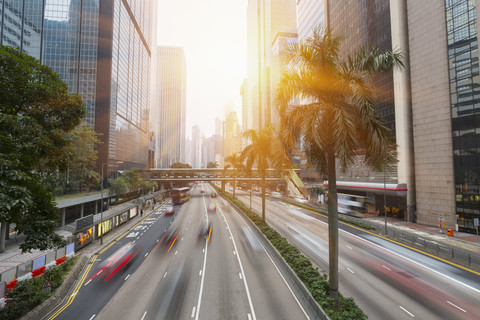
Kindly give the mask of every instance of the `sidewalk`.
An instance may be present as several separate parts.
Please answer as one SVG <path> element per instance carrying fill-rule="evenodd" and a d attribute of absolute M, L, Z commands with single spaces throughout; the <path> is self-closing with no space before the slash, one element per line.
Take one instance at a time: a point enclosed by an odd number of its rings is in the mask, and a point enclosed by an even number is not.
<path fill-rule="evenodd" d="M 6 239 L 5 252 L 0 254 L 0 274 L 8 270 L 28 262 L 45 254 L 45 253 L 54 250 L 43 251 L 37 250 L 33 250 L 29 253 L 22 253 L 19 246 L 25 238 L 23 235 L 11 235 L 9 240 Z M 140 221 L 146 218 L 151 214 L 163 206 L 167 202 L 163 201 L 156 204 L 155 210 L 149 209 L 141 216 L 138 213 L 137 216 L 120 226 L 107 233 L 103 237 L 103 245 L 100 244 L 100 239 L 96 239 L 92 243 L 76 252 L 75 255 L 83 254 L 89 258 L 104 247 L 117 238 L 127 230 Z M 72 232 L 67 230 L 74 230 L 74 223 L 65 226 L 56 230 L 56 232 L 66 238 L 72 236 Z M 119 211 L 121 205 L 113 207 L 103 213 L 105 219 L 111 215 Z"/>
<path fill-rule="evenodd" d="M 413 233 L 418 236 L 434 241 L 468 250 L 476 253 L 480 253 L 480 236 L 473 234 L 453 231 L 453 237 L 447 236 L 447 230 L 443 230 L 443 234 L 440 233 L 440 228 L 413 223 L 399 219 L 387 217 L 387 228 L 391 228 L 408 233 Z M 385 222 L 385 217 L 383 216 L 367 215 L 364 219 L 378 225 L 384 226 Z"/>

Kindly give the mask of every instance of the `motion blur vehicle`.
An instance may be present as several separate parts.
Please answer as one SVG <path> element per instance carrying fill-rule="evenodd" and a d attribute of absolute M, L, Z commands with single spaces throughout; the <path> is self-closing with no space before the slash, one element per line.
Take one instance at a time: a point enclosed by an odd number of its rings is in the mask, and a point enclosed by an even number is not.
<path fill-rule="evenodd" d="M 210 203 L 208 206 L 208 210 L 207 208 L 208 213 L 215 213 L 216 211 L 216 205 L 214 203 Z"/>
<path fill-rule="evenodd" d="M 202 223 L 199 229 L 199 231 L 197 235 L 196 241 L 198 244 L 201 239 L 206 237 L 208 242 L 210 241 L 213 229 L 211 223 L 209 222 L 205 219 Z"/>
<path fill-rule="evenodd" d="M 279 192 L 273 192 L 272 191 L 271 196 L 277 198 L 282 198 L 282 194 Z"/>
<path fill-rule="evenodd" d="M 170 226 L 170 227 L 163 235 L 160 240 L 160 245 L 168 252 L 169 252 L 176 242 L 179 235 L 180 234 L 178 226 Z"/>
<path fill-rule="evenodd" d="M 251 228 L 250 228 L 246 226 L 242 226 L 241 229 L 241 241 L 244 247 L 247 254 L 254 264 L 258 263 L 259 254 L 263 249 L 261 244 L 258 239 L 255 235 Z"/>
<path fill-rule="evenodd" d="M 175 188 L 170 191 L 170 195 L 172 199 L 173 204 L 182 204 L 189 200 L 190 198 L 190 188 L 188 187 L 184 187 L 182 188 Z"/>
<path fill-rule="evenodd" d="M 293 199 L 297 202 L 302 203 L 308 203 L 308 202 L 305 198 L 301 197 L 296 197 Z"/>
<path fill-rule="evenodd" d="M 205 190 L 203 189 L 201 189 L 201 193 L 205 193 Z"/>
<path fill-rule="evenodd" d="M 132 242 L 128 242 L 128 243 L 124 245 L 114 253 L 100 265 L 100 269 L 90 278 L 92 279 L 97 276 L 103 277 L 104 281 L 108 281 L 111 277 L 115 275 L 120 269 L 124 268 L 136 258 L 140 249 L 140 245 Z"/>
<path fill-rule="evenodd" d="M 165 211 L 164 214 L 167 215 L 173 215 L 175 211 L 174 207 L 172 206 L 168 206 Z"/>
<path fill-rule="evenodd" d="M 212 192 L 211 194 L 211 198 L 216 198 L 217 197 L 215 192 Z"/>

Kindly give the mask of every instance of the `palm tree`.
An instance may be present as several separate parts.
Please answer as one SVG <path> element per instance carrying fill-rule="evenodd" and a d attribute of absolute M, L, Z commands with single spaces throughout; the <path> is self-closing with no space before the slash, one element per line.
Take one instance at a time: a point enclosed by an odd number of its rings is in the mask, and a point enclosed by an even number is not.
<path fill-rule="evenodd" d="M 233 167 L 233 198 L 235 198 L 235 192 L 236 184 L 235 180 L 236 174 L 236 169 L 240 168 L 241 167 L 241 163 L 240 158 L 236 153 L 234 153 L 229 156 L 225 158 L 225 162 L 228 164 L 224 166 L 224 169 L 226 169 L 230 167 Z"/>
<path fill-rule="evenodd" d="M 312 165 L 328 176 L 329 263 L 329 277 L 330 297 L 338 301 L 338 210 L 336 184 L 336 157 L 343 171 L 351 164 L 360 149 L 364 152 L 365 161 L 373 168 L 381 171 L 392 158 L 385 157 L 392 136 L 375 111 L 375 91 L 372 85 L 372 77 L 379 72 L 391 71 L 395 66 L 403 67 L 400 53 L 389 51 L 380 54 L 377 49 L 365 48 L 343 61 L 339 56 L 340 38 L 332 35 L 330 31 L 322 31 L 316 27 L 311 37 L 299 44 L 291 44 L 286 55 L 291 64 L 289 69 L 282 73 L 275 100 L 282 116 L 281 131 L 283 142 L 291 149 L 301 137 L 305 154 Z M 303 102 L 296 105 L 290 104 L 295 99 Z"/>
<path fill-rule="evenodd" d="M 251 170 L 254 163 L 260 171 L 262 179 L 262 221 L 265 222 L 265 184 L 266 170 L 269 166 L 269 160 L 272 159 L 273 133 L 273 128 L 270 126 L 264 128 L 257 133 L 257 131 L 252 129 L 245 132 L 244 136 L 251 141 L 251 144 L 246 147 L 242 152 L 240 157 L 242 160 L 246 160 L 246 167 Z"/>

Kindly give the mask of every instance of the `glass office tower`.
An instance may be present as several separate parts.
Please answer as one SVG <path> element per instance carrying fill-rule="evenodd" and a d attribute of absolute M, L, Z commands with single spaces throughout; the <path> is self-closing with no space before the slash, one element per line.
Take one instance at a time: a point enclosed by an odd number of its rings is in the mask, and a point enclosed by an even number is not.
<path fill-rule="evenodd" d="M 479 179 L 480 171 L 480 89 L 478 51 L 477 24 L 475 1 L 461 0 L 454 1 L 446 0 L 446 18 L 450 89 L 450 96 L 452 119 L 454 168 L 456 191 L 456 206 L 459 228 L 474 229 L 473 218 L 480 218 L 480 183 Z"/>
<path fill-rule="evenodd" d="M 49 65 L 68 85 L 70 92 L 80 94 L 84 101 L 87 111 L 86 121 L 96 132 L 101 134 L 100 139 L 104 142 L 99 147 L 99 169 L 101 163 L 122 161 L 125 167 L 146 167 L 148 152 L 148 118 L 150 102 L 150 76 L 153 0 L 118 0 L 0 0 L 0 44 L 14 47 L 40 60 L 42 64 Z"/>

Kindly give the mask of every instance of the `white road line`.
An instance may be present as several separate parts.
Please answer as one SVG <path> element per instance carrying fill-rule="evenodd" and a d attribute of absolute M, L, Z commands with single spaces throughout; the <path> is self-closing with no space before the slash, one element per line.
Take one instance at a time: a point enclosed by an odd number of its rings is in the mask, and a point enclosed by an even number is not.
<path fill-rule="evenodd" d="M 75 296 L 78 292 L 77 290 L 76 292 L 74 292 L 71 296 L 71 297 Z"/>
<path fill-rule="evenodd" d="M 130 276 L 130 275 L 129 273 L 125 279 L 125 282 Z"/>
<path fill-rule="evenodd" d="M 195 305 L 192 310 L 191 318 L 193 318 L 195 316 L 195 312 L 196 308 Z"/>
<path fill-rule="evenodd" d="M 177 255 L 178 251 L 179 250 L 176 250 L 174 255 Z"/>
<path fill-rule="evenodd" d="M 252 318 L 250 312 L 248 315 L 248 320 L 251 320 Z"/>
<path fill-rule="evenodd" d="M 414 317 L 416 316 L 401 306 L 399 306 L 400 308 L 412 317 Z"/>
<path fill-rule="evenodd" d="M 141 319 L 142 320 L 144 319 L 147 313 L 147 311 L 145 311 Z"/>
<path fill-rule="evenodd" d="M 345 246 L 350 249 L 354 249 L 350 246 L 349 245 Z"/>
<path fill-rule="evenodd" d="M 347 267 L 347 270 L 351 272 L 353 275 L 354 273 L 354 271 Z"/>
<path fill-rule="evenodd" d="M 92 320 L 96 315 L 97 314 L 93 314 L 93 316 L 88 320 Z"/>
<path fill-rule="evenodd" d="M 244 272 L 242 263 L 239 255 L 235 255 L 237 256 L 238 263 L 239 261 L 240 270 L 243 276 L 243 280 L 247 296 L 247 297 L 252 315 L 253 320 L 256 320 L 256 317 L 253 305 L 251 296 L 249 290 L 247 280 Z M 235 251 L 238 251 L 236 245 L 233 234 L 232 233 L 229 227 L 228 221 L 226 221 L 227 226 L 227 230 L 228 230 L 232 239 L 232 242 L 234 246 Z M 219 210 L 223 217 L 226 219 L 221 208 L 219 206 Z"/>
<path fill-rule="evenodd" d="M 159 239 L 157 239 L 156 242 L 157 244 L 159 241 Z"/>
<path fill-rule="evenodd" d="M 145 255 L 145 257 L 147 257 L 149 253 L 147 252 Z"/>
<path fill-rule="evenodd" d="M 446 302 L 449 303 L 451 305 L 464 312 L 468 312 L 467 311 L 463 309 L 449 301 Z"/>
<path fill-rule="evenodd" d="M 181 240 L 183 241 L 184 238 L 182 236 Z"/>
<path fill-rule="evenodd" d="M 365 242 L 369 244 L 391 253 L 401 258 L 411 262 L 425 269 L 433 272 L 443 277 L 455 282 L 468 288 L 480 294 L 480 290 L 466 284 L 445 274 L 438 271 L 432 268 L 426 266 L 420 263 L 401 254 L 388 249 L 368 240 L 358 236 L 346 231 L 339 229 L 340 231 L 344 232 L 349 235 Z M 434 259 L 437 261 L 439 260 Z M 328 223 L 323 223 L 326 224 Z"/>
<path fill-rule="evenodd" d="M 233 254 L 236 255 L 235 249 L 234 251 L 233 249 Z"/>
<path fill-rule="evenodd" d="M 203 249 L 202 251 L 204 254 L 205 250 L 205 249 Z"/>
<path fill-rule="evenodd" d="M 239 273 L 239 277 L 242 281 L 242 275 L 243 274 Z"/>
<path fill-rule="evenodd" d="M 199 271 L 199 276 L 203 275 L 202 274 L 202 270 Z"/>
<path fill-rule="evenodd" d="M 203 250 L 204 254 L 203 269 L 202 267 L 203 272 L 202 273 L 200 286 L 199 295 L 196 311 L 195 319 L 198 320 L 199 316 L 200 309 L 202 297 L 204 282 L 205 277 L 206 261 L 207 263 L 208 243 L 206 238 L 205 240 L 205 246 Z M 205 200 L 205 197 L 203 197 L 204 206 L 204 210 L 207 224 L 208 224 L 208 219 L 207 208 Z"/>
<path fill-rule="evenodd" d="M 85 286 L 89 284 L 92 280 L 91 278 L 90 280 L 88 280 L 85 284 Z"/>
<path fill-rule="evenodd" d="M 164 279 L 166 277 L 167 273 L 166 271 L 163 277 Z"/>
<path fill-rule="evenodd" d="M 285 278 L 282 274 L 278 267 L 275 263 L 270 255 L 266 250 L 264 246 L 260 243 L 265 253 L 270 260 L 273 265 L 282 279 L 297 303 L 300 308 L 304 314 L 306 318 L 306 319 L 310 319 L 310 318 L 303 307 L 299 300 L 297 298 L 292 289 Z M 249 319 L 251 319 L 250 313 L 249 315 L 248 313 Z M 244 219 L 243 216 L 242 219 Z"/>
<path fill-rule="evenodd" d="M 382 265 L 382 267 L 390 271 L 392 270 L 388 267 L 384 265 Z"/>

